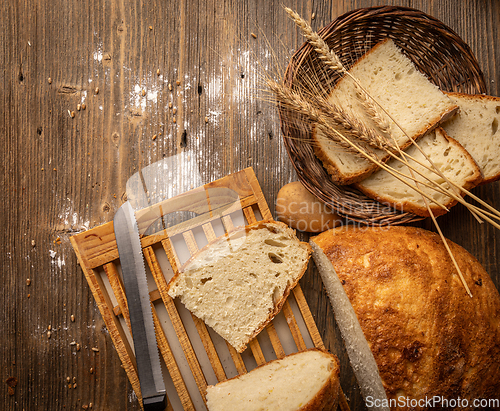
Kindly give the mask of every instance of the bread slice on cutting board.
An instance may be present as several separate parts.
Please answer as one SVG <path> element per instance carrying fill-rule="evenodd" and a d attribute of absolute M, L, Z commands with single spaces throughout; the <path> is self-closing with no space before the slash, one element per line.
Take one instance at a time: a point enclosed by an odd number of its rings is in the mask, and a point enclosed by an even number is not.
<path fill-rule="evenodd" d="M 445 120 L 449 118 L 458 110 L 458 106 L 445 95 L 418 70 L 409 58 L 405 56 L 392 40 L 388 39 L 377 44 L 355 63 L 350 72 L 362 85 L 366 90 L 396 121 L 410 137 L 416 140 Z M 339 184 L 351 184 L 365 178 L 378 168 L 372 162 L 348 152 L 336 143 L 330 140 L 316 127 L 312 134 L 316 154 L 332 177 L 333 181 Z M 378 130 L 372 118 L 367 114 L 359 99 L 352 79 L 345 75 L 337 84 L 328 99 L 373 129 Z M 392 121 L 391 133 L 401 148 L 407 147 L 411 141 Z M 383 151 L 375 150 L 377 156 L 384 161 L 389 158 Z M 344 129 L 338 128 L 344 135 L 349 135 Z"/>
<path fill-rule="evenodd" d="M 458 113 L 442 125 L 447 134 L 459 142 L 471 155 L 475 160 L 483 174 L 482 184 L 500 180 L 500 98 L 486 95 L 472 95 L 457 93 L 445 93 L 455 104 L 459 105 L 460 109 Z"/>
<path fill-rule="evenodd" d="M 269 221 L 256 223 L 234 231 L 206 246 L 190 259 L 169 282 L 167 292 L 173 298 L 178 297 L 188 310 L 203 321 L 227 341 L 239 352 L 244 351 L 248 342 L 266 326 L 280 310 L 291 290 L 298 282 L 306 270 L 311 251 L 308 243 L 300 242 L 294 231 L 282 222 Z"/>
<path fill-rule="evenodd" d="M 313 255 L 329 297 L 363 395 L 367 398 L 387 398 L 389 404 L 394 405 L 399 397 L 417 400 L 428 398 L 467 399 L 471 410 L 473 400 L 479 398 L 497 398 L 500 391 L 500 296 L 488 274 L 476 259 L 461 247 L 450 241 L 448 243 L 474 298 L 468 296 L 439 236 L 421 228 L 393 226 L 371 228 L 341 227 L 327 231 L 311 239 Z M 391 406 L 391 409 L 410 409 L 403 407 Z M 370 352 L 375 362 L 368 359 Z"/>
<path fill-rule="evenodd" d="M 437 128 L 420 139 L 417 144 L 448 180 L 468 190 L 479 184 L 482 180 L 481 171 L 472 157 L 457 141 L 447 135 L 442 128 Z M 430 215 L 421 194 L 382 168 L 354 186 L 367 196 L 393 208 L 425 217 Z M 440 175 L 426 170 L 422 164 L 432 167 L 420 150 L 414 144 L 405 151 L 414 159 L 407 161 L 421 173 L 448 190 L 457 190 L 449 185 Z M 448 209 L 457 203 L 455 199 L 430 187 L 425 187 L 422 183 L 427 183 L 426 179 L 414 171 L 414 175 L 419 183 L 418 188 L 424 192 L 432 199 L 448 208 Z M 416 187 L 415 183 L 411 178 L 410 169 L 400 161 L 392 159 L 387 164 L 407 176 L 402 179 Z M 434 203 L 428 201 L 433 214 L 437 216 L 447 212 Z"/>
<path fill-rule="evenodd" d="M 339 388 L 339 363 L 337 358 L 328 352 L 316 349 L 312 349 L 288 355 L 282 359 L 272 361 L 258 367 L 247 373 L 207 388 L 207 406 L 209 411 L 226 411 L 230 410 L 245 411 L 265 410 L 282 411 L 334 411 L 337 407 Z"/>

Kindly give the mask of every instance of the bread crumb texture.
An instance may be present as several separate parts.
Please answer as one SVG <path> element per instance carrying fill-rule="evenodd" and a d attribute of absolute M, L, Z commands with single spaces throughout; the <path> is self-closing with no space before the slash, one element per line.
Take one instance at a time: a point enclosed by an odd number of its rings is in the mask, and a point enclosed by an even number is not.
<path fill-rule="evenodd" d="M 483 174 L 483 180 L 481 184 L 492 182 L 500 179 L 500 131 L 499 127 L 500 117 L 500 98 L 491 96 L 481 95 L 469 95 L 458 93 L 447 93 L 450 99 L 460 106 L 460 110 L 454 117 L 443 124 L 443 127 L 448 134 L 459 142 L 472 156 L 480 168 Z"/>
<path fill-rule="evenodd" d="M 248 373 L 207 388 L 207 406 L 210 411 L 219 411 L 236 410 L 240 411 L 273 410 L 291 411 L 296 410 L 332 410 L 336 409 L 339 386 L 339 364 L 337 358 L 333 355 L 324 351 L 314 349 L 292 354 L 282 359 L 272 361 L 253 370 Z"/>
<path fill-rule="evenodd" d="M 305 271 L 310 255 L 310 245 L 299 241 L 294 231 L 284 224 L 277 222 L 258 223 L 236 231 L 207 246 L 190 260 L 185 265 L 169 284 L 168 293 L 172 298 L 179 297 L 186 308 L 212 328 L 241 353 L 248 342 L 278 313 L 290 291 L 296 284 Z"/>

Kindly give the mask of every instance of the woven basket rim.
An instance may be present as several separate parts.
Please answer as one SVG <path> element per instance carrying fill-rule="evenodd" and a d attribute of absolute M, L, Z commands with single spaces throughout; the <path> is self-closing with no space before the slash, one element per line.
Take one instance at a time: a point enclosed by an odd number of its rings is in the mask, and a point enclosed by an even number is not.
<path fill-rule="evenodd" d="M 425 59 L 419 60 L 418 50 L 405 47 L 403 51 L 432 82 L 447 91 L 457 91 L 481 94 L 487 92 L 483 74 L 471 49 L 453 30 L 436 18 L 414 8 L 398 6 L 375 6 L 355 9 L 343 14 L 316 32 L 328 43 L 335 40 L 335 35 L 351 47 L 356 40 L 342 35 L 353 27 L 359 31 L 354 31 L 358 41 L 360 32 L 367 27 L 376 26 L 381 20 L 385 25 L 398 24 L 413 29 L 424 28 L 437 38 L 435 43 L 449 54 L 454 53 L 464 59 L 459 70 L 451 64 L 449 59 L 443 63 L 444 69 L 440 72 L 430 74 L 425 72 L 433 69 L 422 64 L 432 65 L 433 62 L 425 63 Z M 310 192 L 341 216 L 361 224 L 372 225 L 405 224 L 424 219 L 413 214 L 392 209 L 373 200 L 351 187 L 334 185 L 319 159 L 310 157 L 309 148 L 304 151 L 304 147 L 294 137 L 295 130 L 290 126 L 284 107 L 278 105 L 281 127 L 286 150 L 299 179 Z M 284 86 L 293 87 L 297 71 L 303 68 L 306 60 L 314 59 L 314 49 L 308 42 L 304 42 L 291 57 L 284 76 Z M 401 41 L 395 37 L 396 44 L 401 47 Z M 412 38 L 412 42 L 417 43 L 418 38 Z M 383 38 L 393 36 L 392 32 Z"/>

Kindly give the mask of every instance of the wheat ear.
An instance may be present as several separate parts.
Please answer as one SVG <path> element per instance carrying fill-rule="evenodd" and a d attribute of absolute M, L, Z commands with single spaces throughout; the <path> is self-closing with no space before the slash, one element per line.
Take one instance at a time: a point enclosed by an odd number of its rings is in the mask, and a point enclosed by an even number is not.
<path fill-rule="evenodd" d="M 298 13 L 285 6 L 285 10 L 300 29 L 309 42 L 319 54 L 319 58 L 323 60 L 327 66 L 336 71 L 347 74 L 348 73 L 338 56 L 332 53 L 329 53 L 329 48 L 325 41 L 315 32 L 312 29 L 309 25 Z"/>
<path fill-rule="evenodd" d="M 337 105 L 320 96 L 313 96 L 312 99 L 315 105 L 327 115 L 331 115 L 334 120 L 348 132 L 365 143 L 377 149 L 390 150 L 394 150 L 394 145 L 390 144 L 387 139 L 383 138 L 381 135 L 371 128 L 367 127 L 364 123 L 360 121 L 353 115 L 342 109 Z"/>
<path fill-rule="evenodd" d="M 366 92 L 356 83 L 354 83 L 357 90 L 357 95 L 367 114 L 369 115 L 380 130 L 383 133 L 390 136 L 392 135 L 392 131 L 391 123 L 387 115 L 379 109 L 378 105 L 374 103 L 374 102 L 370 95 Z"/>
<path fill-rule="evenodd" d="M 335 118 L 327 115 L 316 107 L 310 102 L 304 99 L 294 91 L 272 80 L 267 80 L 267 84 L 270 90 L 274 92 L 277 100 L 278 101 L 285 106 L 299 113 L 308 117 L 311 121 L 316 123 L 321 126 L 325 133 L 329 138 L 337 143 L 343 148 L 358 156 L 362 148 L 353 148 L 356 147 L 360 147 L 355 143 L 349 144 L 343 139 L 339 137 L 338 133 L 331 132 L 338 124 Z M 347 121 L 345 118 L 341 121 Z"/>

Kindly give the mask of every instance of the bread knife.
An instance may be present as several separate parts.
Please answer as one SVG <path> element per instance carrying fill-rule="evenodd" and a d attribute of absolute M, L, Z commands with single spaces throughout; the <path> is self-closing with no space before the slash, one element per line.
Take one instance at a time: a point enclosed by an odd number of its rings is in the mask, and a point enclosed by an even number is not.
<path fill-rule="evenodd" d="M 115 236 L 118 249 L 129 313 L 138 374 L 144 410 L 149 411 L 164 411 L 166 407 L 166 394 L 155 333 L 151 306 L 149 295 L 144 261 L 137 222 L 130 202 L 126 201 L 117 211 L 113 220 Z"/>

